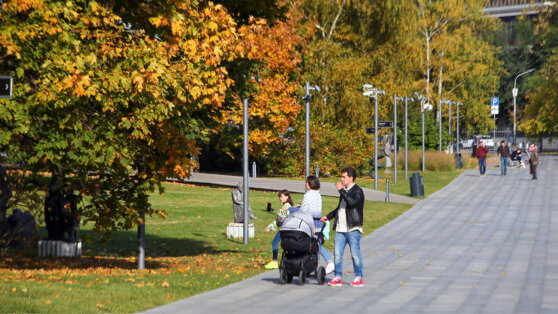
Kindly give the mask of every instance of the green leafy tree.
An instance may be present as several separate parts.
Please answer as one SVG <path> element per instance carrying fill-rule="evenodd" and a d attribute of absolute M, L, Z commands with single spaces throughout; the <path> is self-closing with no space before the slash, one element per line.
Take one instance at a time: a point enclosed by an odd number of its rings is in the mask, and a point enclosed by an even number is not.
<path fill-rule="evenodd" d="M 0 72 L 14 76 L 14 98 L 0 101 L 0 144 L 10 163 L 23 165 L 33 173 L 49 172 L 67 177 L 82 198 L 88 197 L 88 202 L 81 204 L 78 215 L 94 224 L 94 229 L 106 235 L 119 229 L 129 229 L 140 223 L 141 213 L 166 215 L 150 207 L 147 196 L 168 176 L 184 177 L 194 165 L 192 158 L 199 154 L 197 142 L 207 136 L 206 123 L 219 117 L 219 110 L 223 106 L 227 88 L 232 84 L 223 63 L 236 57 L 237 32 L 233 20 L 222 6 L 198 1 L 152 1 L 139 4 L 133 15 L 126 11 L 124 6 L 117 7 L 130 21 L 113 11 L 116 7 L 99 2 L 81 0 L 59 1 L 4 1 L 4 10 L 0 16 Z"/>
<path fill-rule="evenodd" d="M 538 40 L 534 48 L 537 59 L 541 64 L 536 73 L 531 75 L 528 81 L 533 87 L 526 94 L 529 101 L 526 106 L 520 117 L 519 129 L 524 131 L 529 136 L 539 138 L 545 136 L 557 137 L 558 133 L 558 58 L 556 54 L 558 47 L 558 9 L 554 6 L 550 6 L 545 8 L 539 17 L 536 22 L 535 34 Z"/>

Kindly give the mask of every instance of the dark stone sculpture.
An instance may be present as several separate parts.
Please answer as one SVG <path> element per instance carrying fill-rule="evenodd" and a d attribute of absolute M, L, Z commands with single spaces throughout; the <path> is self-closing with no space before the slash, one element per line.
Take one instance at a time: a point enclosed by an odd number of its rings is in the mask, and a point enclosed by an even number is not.
<path fill-rule="evenodd" d="M 64 185 L 64 179 L 61 184 L 55 175 L 53 175 L 50 183 L 48 195 L 45 200 L 45 221 L 48 234 L 48 240 L 77 241 L 80 220 L 76 218 L 77 214 L 77 207 L 75 199 L 76 197 L 73 191 L 70 187 Z M 63 235 L 66 233 L 68 234 L 68 239 Z"/>
<path fill-rule="evenodd" d="M 11 246 L 28 247 L 32 246 L 36 243 L 37 233 L 36 223 L 34 217 L 29 213 L 24 212 L 16 208 L 13 212 L 7 219 L 7 224 L 10 231 L 9 236 L 11 240 L 9 244 Z"/>
<path fill-rule="evenodd" d="M 235 189 L 233 189 L 232 194 L 233 205 L 234 221 L 236 223 L 243 223 L 244 221 L 243 202 L 243 184 L 239 183 Z M 248 210 L 250 220 L 251 219 L 257 219 L 254 214 L 250 206 Z"/>

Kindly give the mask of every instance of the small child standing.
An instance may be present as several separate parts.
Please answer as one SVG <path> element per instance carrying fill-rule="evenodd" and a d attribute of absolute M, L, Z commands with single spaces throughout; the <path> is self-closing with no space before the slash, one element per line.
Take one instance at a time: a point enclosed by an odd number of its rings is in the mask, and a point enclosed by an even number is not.
<path fill-rule="evenodd" d="M 266 227 L 265 230 L 267 232 L 276 230 L 280 228 L 284 220 L 289 214 L 289 208 L 293 206 L 293 203 L 288 190 L 283 190 L 278 193 L 279 199 L 283 205 L 279 211 L 275 220 Z M 272 261 L 264 266 L 267 269 L 278 269 L 278 264 L 277 260 L 278 256 L 278 245 L 280 241 L 280 232 L 277 233 L 271 243 L 272 245 L 272 250 L 273 254 Z"/>

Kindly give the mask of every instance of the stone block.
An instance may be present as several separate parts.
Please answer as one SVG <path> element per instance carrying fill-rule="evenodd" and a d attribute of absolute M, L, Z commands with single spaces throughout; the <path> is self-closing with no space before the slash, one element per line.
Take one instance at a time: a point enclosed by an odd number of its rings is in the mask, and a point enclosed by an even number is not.
<path fill-rule="evenodd" d="M 242 223 L 236 223 L 232 222 L 231 224 L 230 222 L 227 228 L 227 238 L 242 238 L 243 236 L 244 224 Z M 250 223 L 249 226 L 249 238 L 253 238 L 255 234 L 255 230 L 254 223 Z"/>
<path fill-rule="evenodd" d="M 70 242 L 54 240 L 40 240 L 38 247 L 38 253 L 39 257 L 53 256 L 56 257 L 70 257 L 81 256 L 82 242 L 80 241 L 76 241 Z"/>

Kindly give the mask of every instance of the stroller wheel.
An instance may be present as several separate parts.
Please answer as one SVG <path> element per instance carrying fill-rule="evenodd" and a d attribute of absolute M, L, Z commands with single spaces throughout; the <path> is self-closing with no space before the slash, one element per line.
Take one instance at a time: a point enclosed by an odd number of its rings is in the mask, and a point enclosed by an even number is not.
<path fill-rule="evenodd" d="M 322 285 L 325 283 L 325 279 L 326 273 L 325 269 L 323 266 L 319 266 L 316 272 L 316 276 L 317 278 L 318 284 Z"/>
<path fill-rule="evenodd" d="M 281 268 L 279 270 L 280 282 L 282 285 L 288 282 L 287 277 L 288 275 L 286 271 Z"/>
<path fill-rule="evenodd" d="M 289 273 L 285 271 L 286 275 L 286 281 L 287 283 L 291 283 L 293 279 L 293 276 L 289 274 Z"/>
<path fill-rule="evenodd" d="M 306 277 L 306 273 L 303 268 L 301 271 L 300 269 L 299 276 L 299 283 L 300 285 L 304 285 L 305 283 Z"/>

